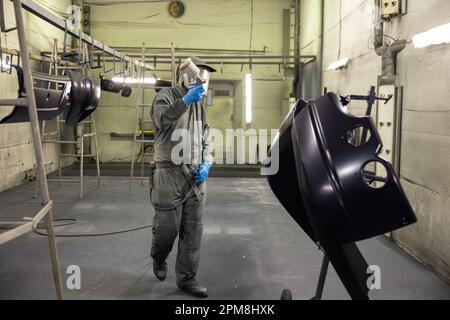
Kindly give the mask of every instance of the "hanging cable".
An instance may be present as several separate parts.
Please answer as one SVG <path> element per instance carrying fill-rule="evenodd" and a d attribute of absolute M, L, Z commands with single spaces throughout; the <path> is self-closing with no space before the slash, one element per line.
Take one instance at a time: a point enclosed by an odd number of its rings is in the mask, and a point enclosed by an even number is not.
<path fill-rule="evenodd" d="M 143 225 L 145 226 L 135 227 L 136 228 L 123 229 L 115 231 L 100 233 L 84 233 L 64 234 L 60 234 L 56 233 L 54 237 L 65 238 L 73 238 L 94 237 L 101 237 L 120 234 L 128 233 L 137 231 L 150 228 L 153 226 L 151 225 Z M 43 236 L 48 236 L 46 232 L 42 232 L 37 229 L 37 228 L 32 231 L 37 234 Z M 67 219 L 62 219 L 65 220 L 69 220 Z"/>
<path fill-rule="evenodd" d="M 340 60 L 341 53 L 341 49 L 342 31 L 342 0 L 339 0 L 339 41 L 338 56 L 338 60 Z"/>
<path fill-rule="evenodd" d="M 116 231 L 111 231 L 99 233 L 72 233 L 74 234 L 66 233 L 68 234 L 60 233 L 55 233 L 55 237 L 64 238 L 72 238 L 95 237 L 101 237 L 120 234 L 128 233 L 150 228 L 154 225 L 148 224 L 150 225 L 145 225 L 132 228 L 115 230 Z M 75 224 L 79 222 L 76 218 L 60 218 L 52 220 L 55 228 L 60 227 L 67 226 Z M 49 236 L 46 232 L 39 231 L 46 228 L 37 226 L 32 230 L 35 234 L 43 236 Z M 2 227 L 0 226 L 0 230 L 8 230 L 16 228 L 12 226 L 8 226 Z M 24 222 L 22 221 L 16 221 L 19 222 Z"/>

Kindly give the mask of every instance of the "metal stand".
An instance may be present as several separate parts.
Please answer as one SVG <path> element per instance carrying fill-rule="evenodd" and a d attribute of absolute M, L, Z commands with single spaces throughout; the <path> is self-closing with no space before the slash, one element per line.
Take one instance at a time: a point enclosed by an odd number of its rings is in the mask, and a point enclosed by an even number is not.
<path fill-rule="evenodd" d="M 313 300 L 320 300 L 322 299 L 323 291 L 327 274 L 330 261 L 329 260 L 326 254 L 325 253 L 322 262 L 317 286 L 315 296 L 310 299 Z"/>
<path fill-rule="evenodd" d="M 77 137 L 75 141 L 67 140 L 62 140 L 61 127 L 65 122 L 64 120 L 57 119 L 57 124 L 58 128 L 57 130 L 58 136 L 56 140 L 43 140 L 42 143 L 52 143 L 58 145 L 58 178 L 48 179 L 49 182 L 58 182 L 60 187 L 62 182 L 72 182 L 79 183 L 79 199 L 83 198 L 84 190 L 84 158 L 94 158 L 96 162 L 98 188 L 101 188 L 101 178 L 98 149 L 98 143 L 94 115 L 92 114 L 88 119 L 77 125 L 76 129 Z M 79 179 L 72 179 L 62 178 L 61 158 L 79 158 L 80 169 L 79 175 Z M 95 153 L 85 154 L 85 139 L 92 139 L 93 137 L 95 148 Z M 75 150 L 74 153 L 64 154 L 63 155 L 61 145 L 74 145 L 78 151 Z M 85 128 L 85 124 L 90 125 L 90 132 L 86 132 Z M 45 126 L 43 123 L 43 136 L 46 137 Z M 35 197 L 37 197 L 38 185 L 37 183 L 36 188 Z M 37 179 L 39 181 L 39 175 Z"/>
<path fill-rule="evenodd" d="M 131 193 L 134 180 L 140 180 L 142 185 L 146 177 L 144 176 L 145 164 L 145 155 L 152 155 L 145 152 L 146 144 L 152 144 L 155 142 L 152 140 L 145 140 L 145 131 L 144 129 L 145 123 L 153 123 L 150 121 L 145 121 L 145 107 L 151 107 L 151 104 L 145 104 L 145 89 L 146 89 L 144 81 L 145 79 L 145 68 L 139 67 L 137 79 L 138 79 L 138 102 L 136 106 L 134 124 L 131 167 L 130 173 L 129 192 Z M 135 164 L 139 158 L 136 154 L 136 144 L 140 145 L 141 162 L 140 163 L 140 176 L 135 176 L 134 174 Z M 141 62 L 145 64 L 145 45 L 142 50 Z M 140 119 L 140 129 L 139 126 L 139 117 Z"/>
<path fill-rule="evenodd" d="M 56 121 L 57 131 L 57 140 L 46 139 L 47 135 L 48 137 L 54 134 L 45 132 L 46 121 L 42 122 L 41 134 L 42 143 L 57 144 L 58 146 L 58 173 L 59 175 L 57 179 L 47 179 L 51 182 L 58 182 L 60 187 L 62 182 L 72 182 L 79 183 L 79 199 L 83 198 L 84 184 L 84 158 L 94 158 L 96 162 L 98 189 L 101 185 L 101 178 L 99 161 L 98 144 L 95 119 L 94 114 L 91 114 L 90 117 L 81 123 L 77 124 L 76 130 L 77 138 L 74 140 L 63 140 L 61 127 L 66 122 L 58 117 Z M 63 178 L 62 173 L 61 158 L 79 158 L 80 166 L 79 175 L 79 179 L 71 179 Z M 89 72 L 88 68 L 90 65 L 87 60 L 90 55 L 86 44 L 83 45 L 80 40 L 80 47 L 83 47 L 83 59 L 80 59 L 81 63 L 79 67 L 85 73 Z M 58 53 L 56 40 L 52 51 L 52 60 L 55 62 L 50 64 L 49 73 L 50 75 L 53 69 L 55 75 L 58 75 L 59 68 L 57 64 Z M 85 154 L 85 139 L 91 139 L 90 144 L 92 150 L 92 138 L 94 141 L 95 149 L 95 153 Z M 76 148 L 73 153 L 65 154 L 62 153 L 62 145 L 74 145 Z M 35 199 L 37 197 L 39 182 L 39 174 L 37 178 L 35 193 Z M 90 126 L 89 132 L 86 132 L 86 124 Z M 64 42 L 64 48 L 67 46 Z"/>
<path fill-rule="evenodd" d="M 376 90 L 375 86 L 371 86 L 370 90 L 367 96 L 359 95 L 350 95 L 345 97 L 341 97 L 341 101 L 344 106 L 348 104 L 353 100 L 366 101 L 367 103 L 366 116 L 369 117 L 371 116 L 373 106 L 377 100 L 384 101 L 385 105 L 386 104 L 391 100 L 393 96 L 391 94 L 387 97 L 377 97 L 376 94 Z M 366 141 L 368 132 L 367 128 L 364 128 L 361 139 L 361 141 Z"/>
<path fill-rule="evenodd" d="M 145 107 L 151 107 L 151 104 L 145 104 L 145 90 L 150 88 L 145 86 L 145 75 L 146 67 L 145 60 L 146 54 L 145 43 L 142 48 L 141 57 L 139 64 L 137 76 L 138 82 L 138 102 L 136 106 L 134 124 L 131 167 L 130 171 L 129 192 L 131 195 L 133 182 L 135 180 L 140 180 L 142 185 L 144 180 L 149 178 L 144 176 L 145 164 L 145 157 L 149 156 L 153 157 L 153 153 L 146 153 L 146 146 L 150 146 L 153 147 L 154 141 L 146 139 L 144 127 L 146 123 L 154 123 L 150 120 L 145 120 Z M 172 42 L 171 48 L 172 82 L 172 87 L 176 85 L 175 49 Z M 135 176 L 134 171 L 138 157 L 136 154 L 136 144 L 140 144 L 140 153 L 141 157 L 140 168 L 140 176 Z M 139 126 L 139 119 L 141 119 L 140 124 L 140 129 Z M 151 89 L 155 89 L 152 86 Z"/>
<path fill-rule="evenodd" d="M 22 0 L 13 0 L 20 50 L 22 58 L 24 77 L 24 82 L 27 94 L 26 105 L 28 108 L 32 134 L 38 174 L 42 177 L 39 181 L 43 202 L 43 207 L 32 219 L 28 219 L 15 228 L 4 233 L 0 234 L 0 244 L 3 244 L 29 232 L 36 228 L 38 223 L 45 218 L 45 225 L 47 230 L 49 247 L 56 290 L 56 295 L 58 299 L 63 299 L 63 289 L 62 280 L 52 217 L 52 209 L 53 203 L 50 198 L 47 181 L 45 174 L 45 167 L 37 111 L 33 82 L 31 74 L 30 59 L 28 50 L 26 33 L 22 11 Z M 12 105 L 23 105 L 23 101 L 17 101 Z M 0 105 L 9 105 L 4 103 L 12 101 L 0 101 Z"/>

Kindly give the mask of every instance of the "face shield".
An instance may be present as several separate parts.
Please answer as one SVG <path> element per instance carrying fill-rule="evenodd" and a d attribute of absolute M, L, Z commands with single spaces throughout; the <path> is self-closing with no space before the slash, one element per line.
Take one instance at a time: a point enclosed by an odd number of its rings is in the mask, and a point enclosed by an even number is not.
<path fill-rule="evenodd" d="M 210 73 L 208 70 L 200 68 L 196 68 L 198 69 L 193 72 L 182 72 L 181 77 L 183 85 L 187 88 L 192 88 L 197 86 L 201 84 L 207 84 L 209 83 Z"/>
<path fill-rule="evenodd" d="M 210 72 L 209 70 L 200 68 L 200 78 L 201 78 L 203 83 L 205 86 L 205 92 L 206 90 L 205 96 L 208 96 L 208 92 L 210 76 Z"/>
<path fill-rule="evenodd" d="M 188 89 L 204 84 L 206 92 L 208 90 L 210 75 L 210 71 L 202 66 L 196 66 L 189 57 L 180 67 L 180 74 L 179 83 L 183 85 Z"/>

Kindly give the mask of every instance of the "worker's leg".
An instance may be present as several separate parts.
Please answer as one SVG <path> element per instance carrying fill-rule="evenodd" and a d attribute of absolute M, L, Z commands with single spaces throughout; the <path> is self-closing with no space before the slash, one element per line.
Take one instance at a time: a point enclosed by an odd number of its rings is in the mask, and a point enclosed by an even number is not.
<path fill-rule="evenodd" d="M 151 257 L 158 262 L 164 262 L 167 258 L 171 251 L 175 240 L 179 232 L 182 215 L 182 207 L 179 207 L 173 210 L 167 211 L 155 210 L 155 214 L 153 224 L 153 236 L 151 252 Z M 155 205 L 162 207 L 170 207 L 182 200 L 183 195 L 179 186 L 179 172 L 176 172 L 176 169 L 170 168 L 168 169 L 157 169 L 154 174 L 153 185 L 153 190 L 151 196 Z"/>
<path fill-rule="evenodd" d="M 180 229 L 178 250 L 176 268 L 177 283 L 180 287 L 189 280 L 195 279 L 198 269 L 200 257 L 200 250 L 203 231 L 203 223 L 202 219 L 205 205 L 205 191 L 197 193 L 199 195 L 194 195 L 187 201 L 183 207 L 182 216 L 182 220 Z M 203 185 L 201 189 L 205 190 Z"/>

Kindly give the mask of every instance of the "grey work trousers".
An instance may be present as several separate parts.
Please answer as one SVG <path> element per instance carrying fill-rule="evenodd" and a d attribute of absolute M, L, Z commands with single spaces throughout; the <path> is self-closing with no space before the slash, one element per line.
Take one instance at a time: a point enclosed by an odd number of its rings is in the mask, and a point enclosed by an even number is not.
<path fill-rule="evenodd" d="M 200 250 L 203 231 L 203 225 L 202 218 L 205 206 L 206 186 L 202 185 L 184 204 L 170 211 L 163 211 L 155 209 L 155 214 L 153 224 L 153 237 L 151 251 L 151 257 L 158 262 L 162 262 L 166 260 L 172 250 L 175 239 L 179 235 L 178 251 L 177 255 L 175 273 L 176 271 L 177 284 L 180 285 L 196 277 L 198 269 L 200 257 Z M 184 199 L 190 190 L 194 182 L 192 177 L 188 177 L 182 171 L 181 167 L 158 169 L 154 171 L 152 194 L 150 196 L 154 204 L 159 207 L 171 207 Z"/>

